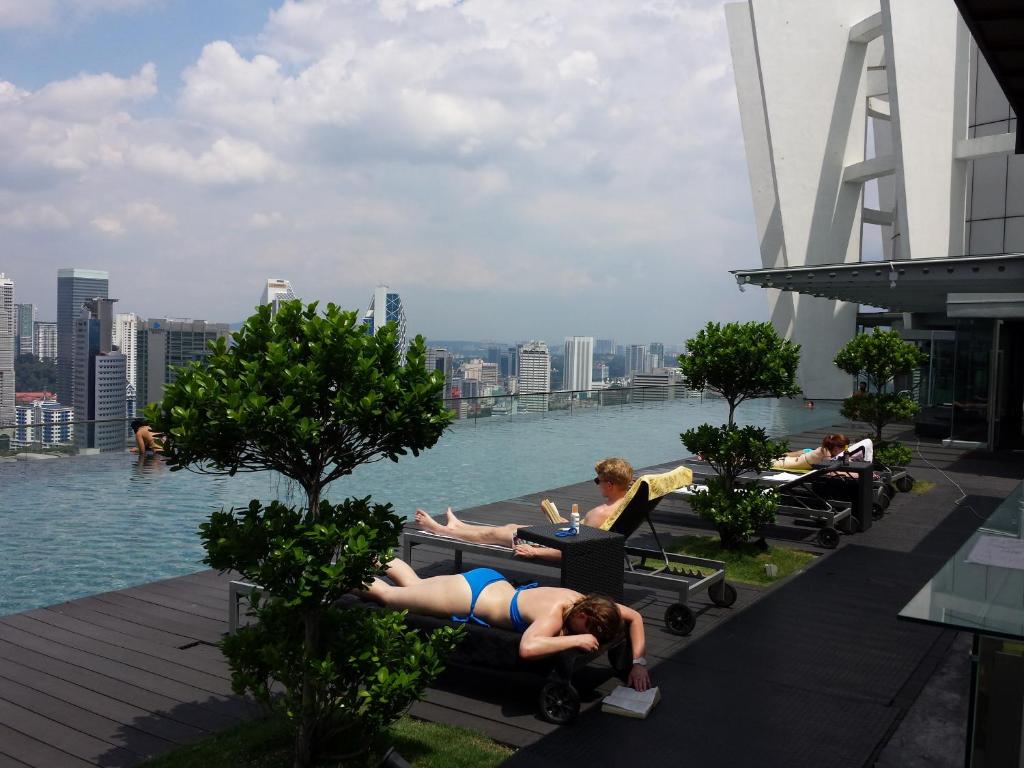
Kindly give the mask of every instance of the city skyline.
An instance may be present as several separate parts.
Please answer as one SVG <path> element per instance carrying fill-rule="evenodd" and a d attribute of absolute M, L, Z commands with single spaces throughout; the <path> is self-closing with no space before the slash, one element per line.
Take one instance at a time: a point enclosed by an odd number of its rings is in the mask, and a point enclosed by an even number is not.
<path fill-rule="evenodd" d="M 718 0 L 704 0 L 683 8 L 602 2 L 547 4 L 536 0 L 504 6 L 451 2 L 238 2 L 194 9 L 182 4 L 139 0 L 127 3 L 0 5 L 0 228 L 22 301 L 37 304 L 41 319 L 54 318 L 51 272 L 70 264 L 107 271 L 121 310 L 147 316 L 203 317 L 233 323 L 250 315 L 266 276 L 286 275 L 302 298 L 363 309 L 368 289 L 385 282 L 402 292 L 415 331 L 434 338 L 493 337 L 561 339 L 573 335 L 686 338 L 708 319 L 766 319 L 764 297 L 739 294 L 723 266 L 756 266 L 758 256 L 723 14 Z M 462 330 L 472 316 L 474 333 Z"/>

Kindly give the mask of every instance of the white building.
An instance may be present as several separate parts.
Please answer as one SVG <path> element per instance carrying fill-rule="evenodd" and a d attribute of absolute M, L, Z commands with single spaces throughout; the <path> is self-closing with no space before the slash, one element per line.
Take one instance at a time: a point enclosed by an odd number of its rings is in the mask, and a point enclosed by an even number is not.
<path fill-rule="evenodd" d="M 1012 104 L 1024 106 L 1024 82 L 1011 76 L 1021 46 L 1004 43 L 1010 28 L 977 15 L 974 4 L 961 2 L 967 21 L 949 0 L 752 0 L 725 6 L 763 268 L 733 271 L 740 284 L 766 287 L 772 322 L 780 333 L 802 345 L 799 384 L 811 399 L 847 397 L 853 383 L 831 363 L 836 351 L 862 326 L 892 326 L 927 351 L 931 361 L 921 377 L 919 431 L 988 446 L 1024 447 L 1024 384 L 1017 372 L 1024 368 L 1024 159 Z M 863 312 L 862 307 L 880 308 L 889 312 Z"/>
<path fill-rule="evenodd" d="M 0 426 L 8 426 L 15 423 L 15 389 L 14 366 L 15 326 L 14 282 L 0 271 Z"/>
<path fill-rule="evenodd" d="M 498 382 L 498 364 L 486 362 L 478 358 L 463 363 L 462 368 L 462 373 L 463 379 L 477 381 L 482 386 L 496 386 Z"/>
<path fill-rule="evenodd" d="M 568 391 L 584 391 L 592 389 L 593 381 L 592 377 L 594 358 L 594 337 L 572 336 L 565 338 L 564 351 L 562 389 Z"/>
<path fill-rule="evenodd" d="M 11 443 L 14 448 L 49 448 L 72 444 L 73 438 L 73 423 L 74 413 L 73 408 L 64 406 L 52 399 L 35 400 L 29 405 L 16 405 L 16 422 L 19 426 Z"/>
<path fill-rule="evenodd" d="M 625 351 L 625 371 L 626 377 L 632 379 L 637 373 L 648 373 L 651 369 L 649 352 L 647 345 L 637 344 L 632 344 L 627 347 Z"/>
<path fill-rule="evenodd" d="M 276 315 L 279 310 L 281 302 L 285 301 L 294 300 L 298 298 L 288 280 L 279 278 L 268 278 L 261 299 L 261 304 L 271 306 L 271 312 Z"/>
<path fill-rule="evenodd" d="M 33 331 L 33 346 L 35 355 L 39 360 L 55 362 L 57 358 L 57 322 L 35 321 Z"/>
<path fill-rule="evenodd" d="M 137 363 L 137 337 L 140 318 L 136 313 L 119 313 L 115 315 L 113 327 L 113 344 L 124 356 L 126 360 L 126 383 L 131 386 L 133 395 L 136 387 Z"/>
<path fill-rule="evenodd" d="M 387 285 L 378 285 L 375 290 L 368 307 L 363 317 L 363 323 L 372 335 L 376 335 L 385 324 L 391 322 L 397 325 L 397 346 L 403 358 L 407 348 L 406 333 L 406 318 L 403 305 L 399 294 L 390 290 Z"/>
<path fill-rule="evenodd" d="M 683 384 L 682 374 L 678 368 L 668 367 L 658 367 L 649 372 L 635 374 L 632 383 L 634 390 L 633 397 L 634 401 L 658 401 L 676 398 L 677 388 Z"/>
<path fill-rule="evenodd" d="M 35 355 L 33 329 L 37 314 L 37 308 L 32 304 L 15 304 L 15 356 L 26 355 Z"/>
<path fill-rule="evenodd" d="M 548 346 L 543 342 L 533 341 L 519 346 L 517 369 L 518 373 L 517 385 L 519 410 L 527 412 L 547 412 L 549 403 L 551 364 Z"/>

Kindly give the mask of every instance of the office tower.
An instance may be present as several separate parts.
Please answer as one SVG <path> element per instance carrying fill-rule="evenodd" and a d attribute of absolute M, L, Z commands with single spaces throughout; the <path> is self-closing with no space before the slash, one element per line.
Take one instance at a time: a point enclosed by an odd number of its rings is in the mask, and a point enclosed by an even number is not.
<path fill-rule="evenodd" d="M 613 339 L 596 339 L 594 346 L 594 355 L 611 355 L 615 353 L 615 343 Z"/>
<path fill-rule="evenodd" d="M 404 310 L 399 294 L 391 291 L 386 285 L 379 285 L 375 290 L 363 318 L 363 322 L 370 334 L 375 335 L 387 323 L 392 322 L 397 324 L 397 346 L 403 358 L 406 350 L 406 318 Z"/>
<path fill-rule="evenodd" d="M 15 420 L 15 388 L 14 365 L 15 325 L 14 282 L 0 271 L 0 426 L 11 426 Z"/>
<path fill-rule="evenodd" d="M 75 346 L 74 332 L 76 323 L 84 303 L 95 298 L 107 298 L 108 294 L 109 277 L 107 271 L 73 268 L 58 269 L 57 288 L 57 392 L 59 402 L 65 405 L 72 405 L 74 401 L 74 392 L 73 357 Z"/>
<path fill-rule="evenodd" d="M 136 364 L 136 407 L 139 412 L 149 404 L 162 398 L 165 384 L 173 382 L 176 377 L 176 368 L 208 357 L 207 343 L 222 337 L 227 339 L 231 333 L 228 324 L 188 319 L 151 318 L 139 323 L 137 335 Z"/>
<path fill-rule="evenodd" d="M 490 346 L 487 348 L 486 359 L 487 362 L 497 364 L 499 363 L 502 351 L 500 347 L 496 346 Z"/>
<path fill-rule="evenodd" d="M 55 362 L 57 358 L 57 325 L 55 322 L 43 321 L 34 322 L 33 339 L 34 353 L 39 360 Z"/>
<path fill-rule="evenodd" d="M 518 376 L 518 349 L 515 347 L 509 347 L 500 354 L 499 363 L 499 374 L 502 379 Z"/>
<path fill-rule="evenodd" d="M 670 367 L 659 367 L 647 372 L 637 372 L 633 377 L 632 386 L 638 390 L 634 392 L 634 401 L 658 401 L 676 398 L 676 387 L 683 384 L 683 378 L 678 368 Z"/>
<path fill-rule="evenodd" d="M 270 305 L 272 314 L 276 314 L 279 311 L 281 302 L 285 301 L 294 300 L 298 298 L 288 280 L 277 278 L 269 278 L 266 283 L 261 300 L 261 305 Z"/>
<path fill-rule="evenodd" d="M 584 391 L 592 388 L 592 375 L 594 356 L 594 337 L 572 336 L 565 338 L 562 389 L 570 391 Z"/>
<path fill-rule="evenodd" d="M 605 362 L 594 364 L 593 373 L 593 381 L 603 383 L 607 381 L 609 377 L 609 367 Z"/>
<path fill-rule="evenodd" d="M 118 313 L 115 317 L 113 327 L 113 343 L 126 358 L 126 379 L 132 390 L 132 395 L 137 390 L 137 338 L 138 326 L 140 318 L 134 313 Z M 130 415 L 135 415 L 133 410 Z"/>
<path fill-rule="evenodd" d="M 489 362 L 485 362 L 481 359 L 472 359 L 462 365 L 463 378 L 467 380 L 473 380 L 478 382 L 483 386 L 496 386 L 498 381 L 498 368 L 497 364 Z"/>
<path fill-rule="evenodd" d="M 33 329 L 37 311 L 34 304 L 16 304 L 15 331 L 15 357 L 22 355 L 35 355 L 33 340 Z"/>
<path fill-rule="evenodd" d="M 637 373 L 645 373 L 650 371 L 650 361 L 648 349 L 646 345 L 631 344 L 626 350 L 625 371 L 627 377 L 631 377 Z"/>
<path fill-rule="evenodd" d="M 16 405 L 16 423 L 19 425 L 11 445 L 16 448 L 47 448 L 71 444 L 73 435 L 74 410 L 51 399 L 38 399 L 27 405 Z"/>
<path fill-rule="evenodd" d="M 649 366 L 649 370 L 653 371 L 655 369 L 662 367 L 666 365 L 665 358 L 665 347 L 663 343 L 653 342 L 648 346 L 650 361 Z"/>
<path fill-rule="evenodd" d="M 518 374 L 519 410 L 529 412 L 546 412 L 548 408 L 550 385 L 550 357 L 547 345 L 543 342 L 533 341 L 519 346 Z"/>
<path fill-rule="evenodd" d="M 126 358 L 118 351 L 114 350 L 112 341 L 114 318 L 113 306 L 116 300 L 98 297 L 84 302 L 74 327 L 73 378 L 72 390 L 74 394 L 75 442 L 80 449 L 97 449 L 101 451 L 124 450 L 125 444 Z"/>

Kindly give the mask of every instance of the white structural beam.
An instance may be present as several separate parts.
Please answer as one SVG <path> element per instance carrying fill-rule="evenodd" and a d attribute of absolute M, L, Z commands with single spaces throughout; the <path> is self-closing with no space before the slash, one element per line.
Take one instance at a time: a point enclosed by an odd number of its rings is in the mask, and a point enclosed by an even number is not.
<path fill-rule="evenodd" d="M 893 224 L 895 216 L 894 212 L 864 207 L 862 211 L 862 219 L 863 223 L 885 226 L 889 226 Z"/>
<path fill-rule="evenodd" d="M 843 183 L 857 184 L 893 174 L 895 170 L 895 160 L 893 155 L 872 158 L 848 165 L 843 170 Z"/>
<path fill-rule="evenodd" d="M 890 105 L 887 99 L 882 98 L 879 96 L 869 96 L 868 100 L 867 111 L 868 116 L 876 119 L 889 120 L 891 116 L 891 112 Z"/>
<path fill-rule="evenodd" d="M 879 37 L 883 34 L 882 13 L 878 12 L 851 27 L 849 34 L 849 42 L 857 44 L 866 44 L 875 38 Z"/>
<path fill-rule="evenodd" d="M 872 66 L 868 68 L 866 82 L 866 94 L 868 97 L 881 96 L 888 94 L 888 76 L 886 68 L 883 64 L 878 66 Z"/>
<path fill-rule="evenodd" d="M 973 160 L 987 157 L 1014 154 L 1015 150 L 1016 133 L 1012 132 L 960 140 L 955 144 L 954 157 L 959 161 Z"/>

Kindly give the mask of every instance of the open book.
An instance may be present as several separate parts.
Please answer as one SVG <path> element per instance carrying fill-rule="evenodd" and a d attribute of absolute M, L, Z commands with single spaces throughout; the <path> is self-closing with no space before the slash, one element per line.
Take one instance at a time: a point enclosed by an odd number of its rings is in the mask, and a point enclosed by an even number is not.
<path fill-rule="evenodd" d="M 639 692 L 628 686 L 618 686 L 612 693 L 602 700 L 602 711 L 614 714 L 641 719 L 645 718 L 654 707 L 660 699 L 660 691 L 658 687 L 651 688 L 643 692 Z"/>
<path fill-rule="evenodd" d="M 551 523 L 556 524 L 566 522 L 560 515 L 554 503 L 547 499 L 543 499 L 541 503 L 542 510 L 546 513 Z"/>

